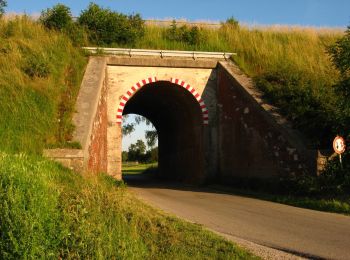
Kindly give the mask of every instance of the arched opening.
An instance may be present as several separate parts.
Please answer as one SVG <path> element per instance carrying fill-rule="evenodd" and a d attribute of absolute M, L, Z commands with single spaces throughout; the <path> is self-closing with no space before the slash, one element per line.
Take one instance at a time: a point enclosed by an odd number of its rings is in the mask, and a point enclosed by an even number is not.
<path fill-rule="evenodd" d="M 123 111 L 123 115 L 132 114 L 139 114 L 149 119 L 153 124 L 157 130 L 158 134 L 159 155 L 158 172 L 159 177 L 166 179 L 178 180 L 188 182 L 201 182 L 204 178 L 203 168 L 204 164 L 203 141 L 203 129 L 204 125 L 203 116 L 203 111 L 196 97 L 189 91 L 175 83 L 167 81 L 157 81 L 145 85 L 129 98 L 125 104 Z"/>
<path fill-rule="evenodd" d="M 134 114 L 123 115 L 122 134 L 122 178 L 128 181 L 131 179 L 146 177 L 150 178 L 156 176 L 158 165 L 158 134 L 156 129 L 150 120 L 142 116 Z"/>

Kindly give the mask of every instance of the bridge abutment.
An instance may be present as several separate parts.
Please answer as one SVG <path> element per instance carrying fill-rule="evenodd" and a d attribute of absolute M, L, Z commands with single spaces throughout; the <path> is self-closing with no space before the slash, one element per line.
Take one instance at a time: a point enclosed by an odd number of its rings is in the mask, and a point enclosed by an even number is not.
<path fill-rule="evenodd" d="M 237 68 L 231 61 L 207 59 L 144 57 L 107 56 L 105 57 L 91 57 L 84 78 L 77 101 L 77 113 L 74 117 L 75 128 L 74 141 L 80 142 L 83 168 L 95 172 L 106 172 L 118 179 L 122 179 L 121 168 L 122 137 L 121 124 L 123 114 L 137 113 L 150 119 L 158 131 L 159 136 L 160 170 L 164 172 L 164 177 L 179 179 L 184 181 L 201 183 L 207 181 L 220 179 L 226 181 L 235 178 L 272 178 L 280 176 L 295 175 L 305 172 L 316 175 L 318 159 L 315 152 L 307 149 L 300 134 L 279 114 L 277 109 L 265 102 L 261 93 L 255 87 L 252 81 Z"/>

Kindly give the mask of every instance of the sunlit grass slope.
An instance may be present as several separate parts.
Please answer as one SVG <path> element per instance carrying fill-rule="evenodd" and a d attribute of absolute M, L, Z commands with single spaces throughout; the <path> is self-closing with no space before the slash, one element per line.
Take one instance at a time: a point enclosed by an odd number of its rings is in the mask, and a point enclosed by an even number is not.
<path fill-rule="evenodd" d="M 25 151 L 29 153 L 40 153 L 45 145 L 64 145 L 70 138 L 72 131 L 71 118 L 76 97 L 86 63 L 86 59 L 81 51 L 73 46 L 68 38 L 61 34 L 45 30 L 41 25 L 24 16 L 0 21 L 0 150 L 11 152 Z"/>
<path fill-rule="evenodd" d="M 160 212 L 140 202 L 123 187 L 117 187 L 115 180 L 104 175 L 83 177 L 65 169 L 55 163 L 24 155 L 7 155 L 0 152 L 0 259 L 7 259 L 250 259 L 254 257 L 227 241 L 210 232 L 206 231 L 199 226 L 185 222 Z"/>

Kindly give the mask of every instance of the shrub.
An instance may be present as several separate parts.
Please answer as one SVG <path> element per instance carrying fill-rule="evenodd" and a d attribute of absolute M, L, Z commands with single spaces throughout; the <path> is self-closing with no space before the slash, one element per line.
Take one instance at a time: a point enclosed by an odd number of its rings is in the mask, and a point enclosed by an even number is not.
<path fill-rule="evenodd" d="M 337 94 L 339 98 L 338 107 L 337 122 L 336 132 L 344 135 L 350 132 L 350 75 L 350 25 L 346 31 L 344 36 L 338 40 L 335 44 L 331 45 L 328 49 L 328 53 L 331 55 L 331 59 L 334 65 L 339 71 L 341 75 L 340 81 L 335 85 L 335 89 Z"/>
<path fill-rule="evenodd" d="M 255 77 L 256 86 L 264 92 L 267 99 L 280 108 L 282 113 L 292 122 L 295 127 L 302 130 L 309 138 L 311 144 L 317 147 L 328 147 L 335 133 L 332 127 L 334 124 L 336 109 L 335 105 L 336 101 L 330 89 L 320 86 L 315 86 L 307 78 L 307 76 L 292 70 L 291 68 L 284 68 L 280 67 L 278 71 L 270 71 Z M 324 93 L 322 96 L 322 90 Z"/>
<path fill-rule="evenodd" d="M 127 16 L 123 14 L 111 11 L 110 9 L 105 9 L 98 6 L 97 4 L 91 3 L 86 10 L 83 11 L 78 19 L 78 23 L 83 26 L 88 30 L 90 42 L 91 41 L 96 44 L 106 44 L 108 45 L 113 43 L 120 44 L 129 44 L 133 45 L 136 41 L 144 35 L 144 22 L 139 14 Z"/>
<path fill-rule="evenodd" d="M 239 22 L 232 16 L 226 20 L 225 23 L 222 24 L 222 26 L 225 26 L 235 28 L 239 27 Z"/>
<path fill-rule="evenodd" d="M 165 33 L 164 37 L 169 40 L 174 41 L 182 42 L 193 46 L 196 46 L 204 42 L 206 38 L 205 35 L 202 30 L 198 27 L 197 26 L 189 27 L 185 25 L 181 26 L 182 27 L 177 27 L 176 21 L 174 20 L 171 25 L 165 32 Z"/>
<path fill-rule="evenodd" d="M 85 29 L 79 25 L 75 23 L 72 23 L 64 30 L 65 34 L 70 38 L 74 46 L 87 46 L 89 41 L 88 40 L 88 35 Z"/>
<path fill-rule="evenodd" d="M 320 188 L 320 192 L 323 194 L 341 195 L 350 193 L 350 152 L 348 151 L 342 155 L 342 160 L 343 162 L 341 166 L 338 156 L 334 158 L 327 164 L 326 168 L 320 176 L 319 178 Z"/>
<path fill-rule="evenodd" d="M 4 0 L 0 0 L 0 17 L 4 14 L 5 10 L 3 9 L 7 6 L 7 2 Z"/>
<path fill-rule="evenodd" d="M 46 28 L 51 29 L 61 30 L 69 28 L 72 24 L 73 22 L 71 13 L 70 8 L 62 4 L 58 4 L 54 6 L 54 7 L 46 9 L 47 10 L 41 12 L 40 20 L 41 22 Z"/>
<path fill-rule="evenodd" d="M 346 31 L 345 30 L 345 35 L 340 39 L 333 45 L 331 45 L 328 49 L 329 54 L 330 52 L 332 62 L 336 67 L 342 74 L 344 78 L 350 77 L 350 27 L 349 25 Z"/>
<path fill-rule="evenodd" d="M 50 66 L 49 62 L 45 56 L 41 54 L 31 54 L 26 57 L 24 67 L 23 65 L 23 70 L 28 76 L 32 78 L 36 77 L 41 78 L 45 78 L 49 76 L 50 72 Z"/>

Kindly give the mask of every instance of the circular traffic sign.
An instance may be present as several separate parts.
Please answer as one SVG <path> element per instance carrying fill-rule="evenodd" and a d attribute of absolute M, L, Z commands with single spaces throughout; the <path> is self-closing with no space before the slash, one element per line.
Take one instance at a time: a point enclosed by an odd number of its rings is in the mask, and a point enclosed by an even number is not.
<path fill-rule="evenodd" d="M 341 153 L 345 152 L 346 145 L 345 144 L 345 140 L 340 136 L 336 136 L 333 142 L 333 147 L 334 151 L 338 154 L 343 154 Z"/>

